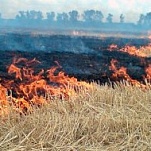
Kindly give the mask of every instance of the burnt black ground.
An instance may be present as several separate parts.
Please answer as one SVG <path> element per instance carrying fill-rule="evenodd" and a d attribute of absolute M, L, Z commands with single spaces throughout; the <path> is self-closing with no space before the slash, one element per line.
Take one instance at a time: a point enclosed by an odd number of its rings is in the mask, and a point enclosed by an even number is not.
<path fill-rule="evenodd" d="M 1 79 L 6 78 L 14 78 L 7 74 L 7 68 L 11 63 L 14 57 L 24 57 L 30 60 L 31 59 L 35 58 L 41 62 L 40 64 L 34 65 L 35 71 L 36 72 L 40 71 L 40 69 L 46 70 L 52 67 L 52 66 L 56 66 L 56 61 L 63 67 L 59 70 L 63 71 L 70 76 L 74 76 L 80 80 L 92 81 L 90 80 L 98 80 L 102 82 L 108 81 L 112 74 L 112 72 L 109 68 L 111 60 L 114 59 L 118 60 L 119 63 L 117 65 L 119 69 L 122 66 L 126 67 L 130 76 L 135 79 L 142 81 L 145 74 L 145 67 L 151 63 L 151 58 L 141 58 L 130 55 L 126 53 L 113 51 L 107 51 L 109 45 L 113 44 L 117 44 L 119 49 L 127 45 L 133 45 L 137 47 L 141 46 L 146 45 L 150 42 L 149 39 L 137 39 L 117 38 L 113 37 L 107 38 L 102 38 L 102 39 L 91 37 L 82 37 L 62 36 L 57 35 L 49 36 L 40 35 L 36 36 L 25 34 L 27 35 L 15 34 L 0 35 L 0 75 Z"/>

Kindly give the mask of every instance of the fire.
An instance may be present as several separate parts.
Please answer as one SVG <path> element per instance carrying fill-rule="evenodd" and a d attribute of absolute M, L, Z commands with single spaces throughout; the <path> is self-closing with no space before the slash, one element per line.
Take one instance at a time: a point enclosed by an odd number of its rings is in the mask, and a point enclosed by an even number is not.
<path fill-rule="evenodd" d="M 145 69 L 147 76 L 145 77 L 149 80 L 151 80 L 151 64 L 149 64 L 149 66 Z"/>
<path fill-rule="evenodd" d="M 12 64 L 8 68 L 8 78 L 0 79 L 0 115 L 9 114 L 9 107 L 16 111 L 20 113 L 25 113 L 32 110 L 33 105 L 36 106 L 40 106 L 48 103 L 55 98 L 65 99 L 68 100 L 72 96 L 76 97 L 78 93 L 78 90 L 85 88 L 88 90 L 93 86 L 85 82 L 79 82 L 76 78 L 67 76 L 63 71 L 59 71 L 60 66 L 58 62 L 56 62 L 57 66 L 52 66 L 49 70 L 45 71 L 44 69 L 38 70 L 40 71 L 35 70 L 34 66 L 41 63 L 35 59 L 29 60 L 25 58 L 14 58 Z M 131 85 L 139 87 L 143 89 L 149 88 L 144 84 L 135 79 L 131 78 L 127 71 L 127 68 L 119 65 L 121 64 L 116 60 L 112 58 L 111 63 L 109 69 L 113 72 L 110 78 L 113 80 L 124 80 L 128 81 Z M 143 47 L 137 48 L 133 46 L 126 46 L 119 50 L 117 45 L 112 44 L 109 49 L 109 51 L 121 51 L 137 57 L 148 57 L 151 52 L 151 44 Z M 150 83 L 151 79 L 151 63 L 145 69 L 146 74 L 144 77 L 144 82 L 146 78 Z"/>
<path fill-rule="evenodd" d="M 43 69 L 37 73 L 36 74 L 33 67 L 32 67 L 34 64 L 41 63 L 35 59 L 31 60 L 28 60 L 24 58 L 15 58 L 12 63 L 8 68 L 8 73 L 11 77 L 13 79 L 9 79 L 1 80 L 0 91 L 0 114 L 8 114 L 8 106 L 11 105 L 17 111 L 21 113 L 29 111 L 31 111 L 33 105 L 38 105 L 47 104 L 49 100 L 50 102 L 50 97 L 48 100 L 48 96 L 55 97 L 69 99 L 70 96 L 76 96 L 77 92 L 77 90 L 83 87 L 87 88 L 91 88 L 89 84 L 85 82 L 79 82 L 76 78 L 72 77 L 70 77 L 63 72 L 58 72 L 57 70 L 60 66 L 50 68 L 49 70 L 45 71 Z M 11 95 L 7 95 L 8 92 L 11 92 Z M 43 76 L 46 74 L 48 76 Z"/>
<path fill-rule="evenodd" d="M 110 50 L 110 51 L 118 49 L 118 46 L 116 44 L 112 44 L 110 45 L 108 50 Z"/>
<path fill-rule="evenodd" d="M 7 89 L 0 84 L 0 116 L 7 113 L 8 100 L 7 102 L 6 99 L 7 101 Z"/>
<path fill-rule="evenodd" d="M 128 45 L 118 50 L 118 46 L 114 44 L 110 45 L 108 49 L 111 51 L 119 51 L 127 53 L 134 56 L 143 57 L 147 57 L 151 56 L 151 44 L 149 44 L 146 46 L 142 46 L 139 48 L 134 47 L 136 46 L 130 46 Z"/>
<path fill-rule="evenodd" d="M 111 61 L 110 71 L 111 69 L 113 72 L 112 76 L 111 78 L 115 80 L 123 79 L 127 81 L 133 85 L 138 86 L 142 88 L 145 88 L 146 90 L 147 86 L 146 85 L 141 83 L 138 81 L 133 79 L 129 76 L 127 72 L 127 68 L 123 67 L 119 67 L 119 68 L 117 67 L 118 63 L 118 61 L 113 59 Z M 150 42 L 147 46 L 143 46 L 139 48 L 137 48 L 134 46 L 125 46 L 125 47 L 118 50 L 115 48 L 119 48 L 115 45 L 117 47 L 108 47 L 113 49 L 108 49 L 111 51 L 119 51 L 127 53 L 133 56 L 142 57 L 150 57 L 151 55 L 151 44 Z M 143 76 L 145 82 L 146 79 L 150 81 L 148 82 L 151 82 L 150 79 L 151 81 L 151 64 L 149 64 L 148 67 L 147 66 L 145 70 L 146 76 Z"/>
<path fill-rule="evenodd" d="M 120 51 L 128 53 L 131 55 L 142 57 L 146 57 L 147 55 L 143 52 L 145 51 L 142 51 L 143 48 L 138 49 L 134 46 L 125 46 L 124 48 L 120 49 Z"/>
<path fill-rule="evenodd" d="M 129 83 L 133 85 L 141 88 L 146 89 L 146 85 L 143 84 L 138 81 L 133 79 L 128 75 L 127 70 L 125 67 L 120 67 L 119 70 L 116 66 L 116 64 L 119 62 L 117 60 L 113 59 L 111 61 L 110 70 L 114 71 L 113 72 L 112 76 L 111 77 L 112 79 L 117 80 L 121 79 L 124 80 L 128 81 Z"/>
<path fill-rule="evenodd" d="M 10 74 L 15 73 L 16 74 L 16 78 L 22 80 L 20 68 L 16 67 L 15 65 L 11 64 L 8 70 L 9 75 Z"/>

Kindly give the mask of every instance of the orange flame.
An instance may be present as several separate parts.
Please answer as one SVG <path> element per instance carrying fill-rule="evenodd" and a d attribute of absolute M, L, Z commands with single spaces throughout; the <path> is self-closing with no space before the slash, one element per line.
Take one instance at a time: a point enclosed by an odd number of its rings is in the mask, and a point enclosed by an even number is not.
<path fill-rule="evenodd" d="M 117 80 L 120 78 L 125 80 L 129 82 L 131 84 L 135 86 L 137 86 L 141 88 L 146 89 L 146 86 L 138 81 L 133 79 L 128 75 L 127 70 L 125 67 L 121 67 L 118 69 L 115 64 L 119 63 L 118 62 L 117 60 L 113 59 L 111 61 L 110 71 L 111 69 L 113 72 L 112 77 L 110 78 Z"/>
<path fill-rule="evenodd" d="M 110 51 L 118 49 L 118 46 L 116 44 L 112 44 L 110 45 L 108 50 L 110 50 Z"/>
<path fill-rule="evenodd" d="M 149 66 L 145 69 L 146 73 L 146 78 L 149 80 L 151 80 L 151 64 L 149 64 Z"/>
<path fill-rule="evenodd" d="M 15 73 L 16 74 L 16 78 L 22 80 L 21 71 L 21 69 L 17 67 L 13 64 L 11 64 L 8 69 L 8 73 L 10 74 Z"/>
<path fill-rule="evenodd" d="M 120 51 L 128 53 L 131 55 L 142 57 L 146 57 L 147 55 L 144 53 L 143 48 L 144 47 L 140 47 L 140 49 L 138 49 L 134 46 L 125 46 L 124 48 L 120 49 Z"/>
<path fill-rule="evenodd" d="M 76 96 L 76 90 L 81 87 L 91 88 L 90 87 L 90 85 L 85 82 L 79 82 L 76 78 L 67 76 L 64 72 L 61 72 L 55 73 L 60 66 L 58 67 L 53 67 L 46 72 L 47 73 L 47 77 L 49 81 L 44 77 L 45 72 L 43 69 L 38 73 L 36 75 L 34 70 L 31 66 L 36 63 L 41 63 L 35 59 L 31 60 L 30 61 L 24 58 L 18 58 L 20 59 L 15 58 L 12 63 L 8 68 L 8 73 L 15 79 L 11 80 L 4 80 L 2 84 L 4 86 L 0 85 L 0 114 L 8 113 L 7 108 L 8 105 L 13 105 L 15 109 L 16 110 L 22 113 L 22 112 L 26 112 L 27 110 L 31 110 L 32 105 L 38 105 L 47 104 L 49 100 L 47 98 L 48 94 L 52 97 L 66 98 L 67 99 L 72 95 Z M 12 91 L 12 95 L 10 96 L 9 97 L 11 101 L 8 101 L 7 95 L 6 95 L 8 91 Z M 18 67 L 19 62 L 23 64 L 23 67 Z"/>
<path fill-rule="evenodd" d="M 33 66 L 41 63 L 35 59 L 29 60 L 25 58 L 14 58 L 12 64 L 8 68 L 8 74 L 10 75 L 9 79 L 1 80 L 0 87 L 0 115 L 9 114 L 8 106 L 12 106 L 18 112 L 22 113 L 28 111 L 32 111 L 32 106 L 35 105 L 40 106 L 38 105 L 46 104 L 52 99 L 57 97 L 63 99 L 68 99 L 72 96 L 76 96 L 79 89 L 83 88 L 87 88 L 87 89 L 91 88 L 91 85 L 85 82 L 79 82 L 75 77 L 70 77 L 63 72 L 58 72 L 58 68 L 62 68 L 61 67 L 58 62 L 56 62 L 57 66 L 53 67 L 46 71 L 42 69 L 42 70 L 37 73 L 35 73 Z M 123 79 L 127 81 L 131 84 L 139 87 L 145 89 L 147 88 L 147 86 L 132 78 L 130 76 L 127 72 L 127 68 L 120 65 L 118 61 L 112 58 L 110 68 L 113 72 L 111 78 L 117 80 Z M 117 50 L 119 46 L 112 44 L 109 49 L 111 51 L 121 51 L 129 54 L 135 56 L 142 57 L 146 57 L 151 55 L 151 44 L 148 44 L 148 46 L 137 48 L 133 46 L 125 46 L 124 48 Z M 146 75 L 144 78 L 151 81 L 151 63 L 145 68 Z"/>
<path fill-rule="evenodd" d="M 108 50 L 113 51 L 119 51 L 127 53 L 134 56 L 143 57 L 147 57 L 151 56 L 151 44 L 150 43 L 146 46 L 142 46 L 139 48 L 134 47 L 136 46 L 128 46 L 128 45 L 123 48 L 122 48 L 118 50 L 118 46 L 114 44 L 110 45 L 108 49 Z"/>
<path fill-rule="evenodd" d="M 6 101 L 7 99 L 7 89 L 1 85 L 0 86 L 0 116 L 8 113 L 7 112 L 8 101 Z"/>

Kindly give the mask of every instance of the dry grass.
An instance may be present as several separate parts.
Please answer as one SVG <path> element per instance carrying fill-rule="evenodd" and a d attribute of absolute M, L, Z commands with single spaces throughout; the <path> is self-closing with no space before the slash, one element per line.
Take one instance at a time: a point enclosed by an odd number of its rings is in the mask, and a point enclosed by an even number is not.
<path fill-rule="evenodd" d="M 0 150 L 5 151 L 76 151 L 150 151 L 151 149 L 151 90 L 143 91 L 138 88 L 122 84 L 116 85 L 114 89 L 106 85 L 104 86 L 100 86 L 93 83 L 93 88 L 87 92 L 86 90 L 82 90 L 79 94 L 77 98 L 71 98 L 69 101 L 56 99 L 52 101 L 47 105 L 40 108 L 36 108 L 32 114 L 24 115 L 20 116 L 16 113 L 12 112 L 9 116 L 0 119 Z"/>

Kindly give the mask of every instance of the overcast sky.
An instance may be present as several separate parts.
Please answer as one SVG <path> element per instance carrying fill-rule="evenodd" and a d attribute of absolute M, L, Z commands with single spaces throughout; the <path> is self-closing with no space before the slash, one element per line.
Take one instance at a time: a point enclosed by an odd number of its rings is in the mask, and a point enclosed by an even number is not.
<path fill-rule="evenodd" d="M 128 21 L 135 22 L 138 20 L 139 16 L 141 13 L 146 14 L 147 12 L 151 12 L 151 0 L 0 0 L 0 11 L 2 15 L 3 18 L 14 18 L 20 9 L 21 10 L 40 10 L 44 13 L 53 11 L 58 12 L 67 12 L 71 10 L 77 10 L 80 12 L 84 11 L 82 10 L 90 9 L 101 10 L 104 15 L 105 19 L 106 18 L 108 13 L 112 13 L 113 15 L 113 20 L 115 21 L 119 21 L 119 17 L 121 13 L 123 13 L 125 17 L 125 21 Z"/>

